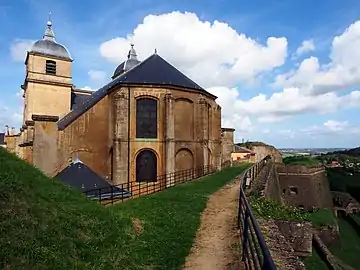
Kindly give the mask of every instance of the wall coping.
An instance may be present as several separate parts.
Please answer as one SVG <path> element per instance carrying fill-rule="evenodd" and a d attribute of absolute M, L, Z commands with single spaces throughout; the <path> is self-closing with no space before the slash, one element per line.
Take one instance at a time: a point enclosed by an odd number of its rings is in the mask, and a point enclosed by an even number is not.
<path fill-rule="evenodd" d="M 59 118 L 58 116 L 44 115 L 37 115 L 33 114 L 32 116 L 32 120 L 35 121 L 52 122 L 56 122 L 60 119 Z"/>

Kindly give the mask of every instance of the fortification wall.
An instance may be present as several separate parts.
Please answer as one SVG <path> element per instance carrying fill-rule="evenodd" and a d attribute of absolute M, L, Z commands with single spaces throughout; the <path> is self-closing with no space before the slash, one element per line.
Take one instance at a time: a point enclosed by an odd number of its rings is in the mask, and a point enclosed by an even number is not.
<path fill-rule="evenodd" d="M 259 162 L 260 161 L 264 158 L 269 155 L 271 155 L 275 163 L 282 163 L 282 157 L 280 152 L 274 147 L 270 145 L 254 145 L 256 146 L 251 146 L 251 150 L 255 152 L 255 162 Z"/>
<path fill-rule="evenodd" d="M 294 166 L 279 166 L 278 164 L 277 169 L 280 186 L 285 203 L 297 207 L 301 207 L 307 210 L 311 210 L 315 208 L 332 208 L 332 200 L 328 180 L 327 180 L 324 167 L 320 166 L 311 167 L 292 165 Z"/>
<path fill-rule="evenodd" d="M 311 174 L 320 172 L 325 171 L 325 167 L 321 165 L 317 166 L 311 166 L 311 167 L 299 165 L 288 165 L 286 166 L 282 164 L 279 164 L 275 167 L 277 167 L 277 172 L 280 174 L 303 174 L 301 175 L 307 174 Z"/>
<path fill-rule="evenodd" d="M 259 174 L 259 176 L 255 180 L 251 187 L 251 192 L 258 193 L 266 198 L 276 201 L 282 204 L 283 203 L 283 199 L 281 195 L 281 189 L 278 177 L 276 172 L 276 168 L 275 164 L 273 160 L 269 160 L 266 165 Z"/>

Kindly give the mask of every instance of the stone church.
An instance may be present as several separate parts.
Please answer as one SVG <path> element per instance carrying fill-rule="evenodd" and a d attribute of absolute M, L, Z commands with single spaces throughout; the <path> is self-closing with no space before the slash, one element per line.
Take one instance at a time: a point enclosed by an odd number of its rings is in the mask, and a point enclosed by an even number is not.
<path fill-rule="evenodd" d="M 216 97 L 197 84 L 165 60 L 156 52 L 140 62 L 132 44 L 126 60 L 117 67 L 109 83 L 94 92 L 77 89 L 72 82 L 72 67 L 73 61 L 67 48 L 56 41 L 51 21 L 49 21 L 42 39 L 35 42 L 27 54 L 25 62 L 26 74 L 22 87 L 24 101 L 23 124 L 18 135 L 14 129 L 5 133 L 6 148 L 53 177 L 65 168 L 74 160 L 78 158 L 100 176 L 116 184 L 133 182 L 156 181 L 157 176 L 208 165 L 219 167 L 230 160 L 231 149 L 227 145 L 233 145 L 233 128 L 221 128 L 221 108 L 216 102 Z"/>

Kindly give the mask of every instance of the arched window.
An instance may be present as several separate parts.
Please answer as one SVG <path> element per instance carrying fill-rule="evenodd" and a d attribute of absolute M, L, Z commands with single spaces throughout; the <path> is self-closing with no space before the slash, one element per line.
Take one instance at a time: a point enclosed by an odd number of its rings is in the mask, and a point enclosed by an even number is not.
<path fill-rule="evenodd" d="M 141 98 L 136 100 L 136 138 L 157 138 L 157 101 L 153 99 L 145 98 Z"/>
<path fill-rule="evenodd" d="M 52 60 L 46 60 L 46 74 L 55 75 L 56 75 L 56 62 Z"/>
<path fill-rule="evenodd" d="M 149 150 L 143 150 L 137 155 L 136 160 L 136 182 L 155 182 L 157 179 L 157 158 L 154 152 L 153 152 Z"/>

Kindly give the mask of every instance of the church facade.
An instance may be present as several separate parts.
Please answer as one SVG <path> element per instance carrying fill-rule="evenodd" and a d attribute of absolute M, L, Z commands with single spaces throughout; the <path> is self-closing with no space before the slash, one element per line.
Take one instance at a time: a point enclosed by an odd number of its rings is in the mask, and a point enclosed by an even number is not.
<path fill-rule="evenodd" d="M 233 144 L 233 129 L 221 129 L 221 108 L 216 102 L 216 97 L 191 80 L 155 52 L 143 61 L 139 60 L 132 44 L 126 60 L 117 67 L 109 83 L 94 92 L 76 89 L 72 82 L 72 60 L 66 47 L 56 41 L 50 20 L 42 40 L 37 41 L 27 53 L 26 62 L 26 77 L 23 85 L 24 99 L 23 124 L 18 134 L 7 131 L 5 138 L 7 149 L 41 169 L 49 176 L 54 176 L 69 165 L 72 160 L 78 158 L 95 172 L 115 184 L 120 184 L 134 181 L 138 182 L 155 181 L 159 175 L 210 165 L 220 168 L 223 163 L 231 160 L 231 154 L 224 150 L 223 144 Z"/>

